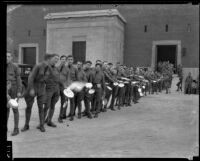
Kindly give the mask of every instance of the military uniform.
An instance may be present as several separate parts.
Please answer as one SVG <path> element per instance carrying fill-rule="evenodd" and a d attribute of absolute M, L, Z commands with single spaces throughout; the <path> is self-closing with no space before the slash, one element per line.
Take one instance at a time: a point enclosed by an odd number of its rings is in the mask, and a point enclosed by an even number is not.
<path fill-rule="evenodd" d="M 48 65 L 49 67 L 46 73 L 47 75 L 47 79 L 45 80 L 46 84 L 46 98 L 44 112 L 44 118 L 46 119 L 45 122 L 47 122 L 47 125 L 52 127 L 56 127 L 56 125 L 52 122 L 52 118 L 54 113 L 55 107 L 55 105 L 59 99 L 60 93 L 59 86 L 60 80 L 60 76 L 58 68 L 54 66 Z M 47 112 L 48 110 L 48 114 L 47 116 Z"/>
<path fill-rule="evenodd" d="M 164 73 L 164 85 L 166 90 L 166 94 L 170 93 L 169 92 L 170 84 L 170 78 L 168 74 L 166 73 Z"/>
<path fill-rule="evenodd" d="M 138 90 L 138 86 L 134 84 L 133 86 L 132 84 L 132 92 L 131 90 L 132 94 L 131 93 L 132 96 L 132 100 L 134 103 L 134 104 L 138 103 L 139 97 Z M 138 80 L 137 76 L 135 76 L 133 75 L 131 79 L 133 80 L 131 81 L 138 81 Z"/>
<path fill-rule="evenodd" d="M 85 111 L 85 115 L 89 116 L 88 117 L 88 118 L 92 118 L 90 111 L 90 103 L 93 97 L 93 93 L 92 95 L 88 93 L 88 89 L 85 89 L 84 97 Z M 92 83 L 94 78 L 93 71 L 92 73 L 91 69 L 85 69 L 84 71 L 86 75 L 86 81 L 90 83 Z"/>
<path fill-rule="evenodd" d="M 63 90 L 68 86 L 69 86 L 70 73 L 68 68 L 65 64 L 61 64 L 58 68 L 58 69 L 60 73 L 60 92 L 61 104 L 59 116 L 58 120 L 59 122 L 63 122 L 62 119 L 66 119 L 66 111 L 68 103 L 68 98 L 64 95 Z M 65 107 L 64 105 L 65 103 Z"/>
<path fill-rule="evenodd" d="M 7 66 L 7 81 L 10 81 L 11 83 L 11 87 L 8 91 L 8 95 L 13 99 L 15 99 L 17 97 L 17 93 L 21 93 L 22 87 L 22 82 L 21 80 L 19 68 L 13 63 L 8 63 Z M 16 109 L 13 108 L 14 120 L 14 130 L 12 134 L 13 136 L 18 134 L 19 132 L 18 126 L 19 122 L 19 113 L 18 108 Z M 10 111 L 10 108 L 7 108 L 7 123 L 8 121 Z"/>
<path fill-rule="evenodd" d="M 103 70 L 105 78 L 105 83 L 107 87 L 108 86 L 112 88 L 112 90 L 109 90 L 106 86 L 105 92 L 105 98 L 107 101 L 107 102 L 104 109 L 106 112 L 107 105 L 111 96 L 113 88 L 113 84 L 115 81 L 112 77 L 112 75 L 109 70 L 105 69 Z"/>
<path fill-rule="evenodd" d="M 125 85 L 126 88 L 125 93 L 125 99 L 124 104 L 125 102 L 126 106 L 131 106 L 131 102 L 132 92 L 132 88 L 131 81 L 127 81 L 127 83 Z M 128 68 L 125 70 L 125 74 L 127 78 L 130 78 L 131 74 L 131 73 Z"/>
<path fill-rule="evenodd" d="M 118 109 L 119 109 L 123 106 L 125 94 L 125 86 L 123 87 L 119 87 L 117 97 L 117 101 Z M 125 77 L 125 75 L 123 71 L 122 70 L 118 70 L 117 77 L 119 79 L 121 79 L 121 77 Z"/>
<path fill-rule="evenodd" d="M 191 92 L 192 89 L 192 85 L 193 79 L 191 76 L 187 76 L 185 82 L 185 94 L 191 94 L 192 90 Z"/>
<path fill-rule="evenodd" d="M 85 88 L 75 94 L 75 107 L 74 112 L 75 112 L 77 105 L 78 107 L 78 118 L 81 118 L 82 105 L 81 103 L 84 98 L 84 92 Z M 77 81 L 83 82 L 87 82 L 87 80 L 85 72 L 84 73 L 83 69 L 77 69 Z"/>
<path fill-rule="evenodd" d="M 27 106 L 25 112 L 25 123 L 24 128 L 20 131 L 25 131 L 29 129 L 29 125 L 31 114 L 32 107 L 34 102 L 34 98 L 37 97 L 37 103 L 39 111 L 39 115 L 40 125 L 37 127 L 43 132 L 45 131 L 44 126 L 44 107 L 46 91 L 45 86 L 46 88 L 45 80 L 47 77 L 47 75 L 45 75 L 46 70 L 47 72 L 48 66 L 45 62 L 43 62 L 35 66 L 29 76 L 28 81 L 28 86 L 24 96 Z M 34 96 L 30 95 L 30 90 L 34 89 L 35 94 Z"/>
<path fill-rule="evenodd" d="M 94 76 L 93 83 L 95 91 L 94 96 L 94 103 L 95 113 L 95 117 L 98 117 L 98 113 L 100 112 L 101 106 L 101 102 L 103 94 L 105 91 L 105 82 L 104 73 L 103 75 L 102 71 L 95 71 Z"/>
<path fill-rule="evenodd" d="M 183 77 L 182 68 L 178 68 L 178 72 L 179 82 L 175 85 L 177 85 L 177 91 L 179 91 L 179 88 L 182 92 L 182 85 Z"/>
<path fill-rule="evenodd" d="M 70 115 L 70 121 L 73 121 L 75 113 L 75 101 L 76 93 L 74 93 L 74 97 L 69 99 L 70 101 L 70 112 L 69 117 Z M 71 83 L 75 81 L 77 81 L 77 72 L 78 72 L 76 68 L 72 65 L 68 65 L 69 70 L 70 74 L 70 81 Z"/>

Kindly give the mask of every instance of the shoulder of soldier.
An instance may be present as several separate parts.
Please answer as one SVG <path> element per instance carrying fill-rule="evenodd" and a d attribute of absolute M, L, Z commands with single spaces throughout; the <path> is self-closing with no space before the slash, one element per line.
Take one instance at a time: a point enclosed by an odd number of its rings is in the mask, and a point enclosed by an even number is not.
<path fill-rule="evenodd" d="M 10 63 L 12 67 L 17 68 L 19 68 L 19 64 L 15 63 Z"/>

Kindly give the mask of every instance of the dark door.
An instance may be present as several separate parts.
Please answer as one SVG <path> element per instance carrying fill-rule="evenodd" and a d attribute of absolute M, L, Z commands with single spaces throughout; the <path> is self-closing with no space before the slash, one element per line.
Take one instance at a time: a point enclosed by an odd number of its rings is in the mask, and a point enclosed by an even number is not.
<path fill-rule="evenodd" d="M 85 61 L 86 51 L 86 41 L 74 41 L 72 45 L 73 53 L 74 60 L 75 62 L 79 60 L 80 61 L 84 62 Z"/>
<path fill-rule="evenodd" d="M 23 54 L 22 52 L 23 58 L 23 64 L 28 64 L 35 65 L 36 63 L 36 47 L 23 47 L 22 50 Z"/>
<path fill-rule="evenodd" d="M 177 66 L 177 49 L 176 45 L 158 45 L 157 48 L 157 64 L 156 64 L 157 66 L 159 61 L 160 62 L 168 61 L 173 64 L 174 64 L 175 69 Z"/>

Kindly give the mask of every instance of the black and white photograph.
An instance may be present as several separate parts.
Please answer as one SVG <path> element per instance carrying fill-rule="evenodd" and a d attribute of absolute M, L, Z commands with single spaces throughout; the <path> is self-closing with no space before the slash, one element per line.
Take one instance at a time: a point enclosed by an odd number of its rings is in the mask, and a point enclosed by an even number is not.
<path fill-rule="evenodd" d="M 12 158 L 186 158 L 191 159 L 199 154 L 199 5 L 189 4 L 7 4 L 6 23 L 6 34 L 7 100 L 5 107 L 7 112 L 7 139 L 11 144 Z"/>

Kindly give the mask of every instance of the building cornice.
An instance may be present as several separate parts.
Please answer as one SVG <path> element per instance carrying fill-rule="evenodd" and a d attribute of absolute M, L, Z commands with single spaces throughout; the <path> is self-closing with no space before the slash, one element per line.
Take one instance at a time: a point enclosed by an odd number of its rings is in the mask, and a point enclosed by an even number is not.
<path fill-rule="evenodd" d="M 109 9 L 107 10 L 98 10 L 86 11 L 82 11 L 68 12 L 64 12 L 50 13 L 45 16 L 44 19 L 48 20 L 61 19 L 73 18 L 80 17 L 92 17 L 109 16 L 118 16 L 121 20 L 122 22 L 126 23 L 126 22 L 125 18 L 121 15 L 117 9 Z"/>

